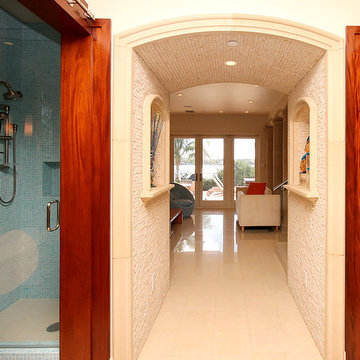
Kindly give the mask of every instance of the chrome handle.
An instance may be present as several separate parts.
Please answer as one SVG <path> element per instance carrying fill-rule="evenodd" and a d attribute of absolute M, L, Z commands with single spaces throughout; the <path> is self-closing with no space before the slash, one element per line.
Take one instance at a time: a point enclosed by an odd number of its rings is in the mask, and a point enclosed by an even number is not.
<path fill-rule="evenodd" d="M 56 230 L 60 227 L 60 202 L 57 200 L 51 200 L 47 205 L 47 231 L 52 232 Z M 51 205 L 55 203 L 56 203 L 57 207 L 57 222 L 55 226 L 52 229 L 50 223 Z"/>

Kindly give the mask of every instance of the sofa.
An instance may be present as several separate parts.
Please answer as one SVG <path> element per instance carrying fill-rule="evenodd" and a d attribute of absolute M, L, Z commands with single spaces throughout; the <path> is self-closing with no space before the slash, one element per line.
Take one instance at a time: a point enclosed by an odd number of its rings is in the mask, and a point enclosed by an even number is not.
<path fill-rule="evenodd" d="M 173 183 L 174 187 L 170 190 L 170 208 L 179 208 L 183 210 L 183 218 L 185 218 L 190 217 L 193 211 L 195 203 L 195 200 L 193 196 L 189 190 L 185 187 L 177 183 Z"/>
<path fill-rule="evenodd" d="M 245 231 L 245 227 L 256 226 L 269 226 L 276 227 L 277 232 L 281 223 L 281 204 L 280 195 L 273 195 L 270 189 L 266 188 L 264 194 L 258 195 L 248 195 L 243 191 L 237 191 L 236 202 L 236 211 L 239 225 L 243 233 Z"/>

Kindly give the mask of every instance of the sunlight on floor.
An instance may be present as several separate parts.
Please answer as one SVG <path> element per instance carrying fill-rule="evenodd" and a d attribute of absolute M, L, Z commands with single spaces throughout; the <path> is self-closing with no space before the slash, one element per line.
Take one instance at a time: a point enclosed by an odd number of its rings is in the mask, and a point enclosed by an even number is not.
<path fill-rule="evenodd" d="M 236 218 L 233 210 L 218 211 L 208 210 L 198 210 L 190 219 L 184 219 L 183 225 L 177 225 L 173 240 L 175 248 L 172 254 L 172 263 L 171 286 L 151 332 L 140 356 L 139 360 L 178 360 L 209 359 L 220 360 L 224 359 L 255 360 L 322 360 L 319 352 L 300 314 L 287 286 L 286 276 L 276 254 L 276 243 L 282 235 L 268 229 L 247 229 L 243 235 L 235 222 Z"/>

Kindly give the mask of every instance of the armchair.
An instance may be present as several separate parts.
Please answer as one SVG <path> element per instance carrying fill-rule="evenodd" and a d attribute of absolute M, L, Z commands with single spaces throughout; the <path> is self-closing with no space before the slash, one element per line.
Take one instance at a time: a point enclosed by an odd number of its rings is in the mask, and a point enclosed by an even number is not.
<path fill-rule="evenodd" d="M 281 208 L 280 195 L 272 195 L 271 190 L 266 188 L 264 195 L 245 195 L 243 191 L 238 191 L 236 201 L 236 211 L 239 225 L 244 233 L 245 226 L 275 226 L 277 231 L 281 223 Z"/>

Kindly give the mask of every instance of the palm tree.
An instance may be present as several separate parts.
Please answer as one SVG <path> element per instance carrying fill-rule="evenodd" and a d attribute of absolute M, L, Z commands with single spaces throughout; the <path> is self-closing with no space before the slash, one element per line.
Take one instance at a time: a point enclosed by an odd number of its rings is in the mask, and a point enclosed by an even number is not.
<path fill-rule="evenodd" d="M 179 180 L 179 168 L 182 161 L 184 155 L 187 155 L 187 159 L 188 161 L 194 159 L 195 155 L 195 142 L 193 139 L 183 138 L 175 138 L 174 141 L 174 160 L 176 167 L 176 173 L 175 178 L 178 182 Z"/>

